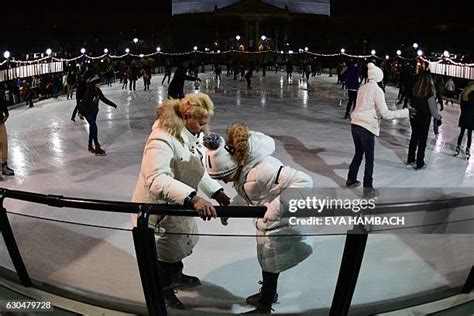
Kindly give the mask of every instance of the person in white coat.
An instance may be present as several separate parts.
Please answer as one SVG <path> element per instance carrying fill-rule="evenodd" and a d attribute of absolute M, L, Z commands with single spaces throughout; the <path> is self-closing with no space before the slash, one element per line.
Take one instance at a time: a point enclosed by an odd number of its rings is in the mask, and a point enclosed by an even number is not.
<path fill-rule="evenodd" d="M 381 119 L 387 119 L 406 118 L 410 115 L 409 109 L 404 109 L 393 111 L 389 110 L 385 101 L 384 92 L 378 84 L 383 80 L 383 71 L 372 63 L 368 63 L 368 82 L 359 88 L 355 108 L 351 115 L 351 130 L 355 148 L 355 153 L 349 168 L 346 186 L 350 188 L 358 187 L 361 183 L 357 179 L 357 174 L 363 158 L 365 155 L 365 169 L 363 181 L 364 193 L 365 197 L 372 197 L 377 195 L 377 191 L 373 187 L 373 175 L 375 148 L 375 136 L 379 136 Z"/>
<path fill-rule="evenodd" d="M 185 96 L 182 100 L 174 99 L 165 100 L 158 108 L 157 119 L 145 145 L 139 177 L 132 198 L 133 202 L 186 205 L 195 209 L 204 220 L 216 217 L 216 211 L 212 204 L 206 200 L 197 196 L 198 189 L 208 196 L 216 200 L 221 205 L 228 205 L 230 201 L 220 185 L 207 174 L 203 161 L 204 149 L 202 145 L 203 133 L 207 131 L 209 121 L 213 113 L 213 103 L 207 95 L 202 93 L 193 93 Z M 161 217 L 154 215 L 149 218 L 149 224 L 151 228 L 159 228 L 160 233 L 156 241 L 159 276 L 167 306 L 178 309 L 184 309 L 184 305 L 176 298 L 174 289 L 179 288 L 196 286 L 201 284 L 199 278 L 183 274 L 183 259 L 190 255 L 198 240 L 196 220 L 192 217 L 168 216 Z"/>
<path fill-rule="evenodd" d="M 272 138 L 260 132 L 251 131 L 243 124 L 237 123 L 232 125 L 228 131 L 226 141 L 222 138 L 215 134 L 208 134 L 203 141 L 206 148 L 206 167 L 211 178 L 219 179 L 225 182 L 234 182 L 234 187 L 238 194 L 238 198 L 233 200 L 232 204 L 242 204 L 250 206 L 266 206 L 267 210 L 263 218 L 255 219 L 254 223 L 257 230 L 257 257 L 262 270 L 263 278 L 261 292 L 248 297 L 246 302 L 257 307 L 248 314 L 259 313 L 270 314 L 272 305 L 277 299 L 277 281 L 280 273 L 294 267 L 312 254 L 312 247 L 309 239 L 302 236 L 298 227 L 290 225 L 288 216 L 284 216 L 287 209 L 288 202 L 282 193 L 287 189 L 302 190 L 313 187 L 312 179 L 309 175 L 285 165 L 271 155 L 275 152 L 275 144 Z M 234 203 L 237 199 L 241 202 Z"/>

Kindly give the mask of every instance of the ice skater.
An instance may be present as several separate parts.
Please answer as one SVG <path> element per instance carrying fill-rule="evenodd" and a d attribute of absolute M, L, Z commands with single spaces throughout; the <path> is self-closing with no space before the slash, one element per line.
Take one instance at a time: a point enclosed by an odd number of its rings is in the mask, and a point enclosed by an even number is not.
<path fill-rule="evenodd" d="M 452 78 L 449 78 L 445 84 L 444 88 L 445 88 L 446 99 L 446 103 L 444 104 L 448 105 L 448 102 L 451 102 L 452 105 L 454 105 L 453 101 L 455 94 L 455 86 L 454 82 Z"/>
<path fill-rule="evenodd" d="M 100 88 L 100 76 L 95 76 L 87 80 L 85 92 L 79 107 L 79 113 L 84 116 L 87 121 L 89 125 L 89 129 L 88 148 L 89 152 L 93 153 L 98 156 L 103 156 L 107 154 L 101 147 L 98 141 L 98 128 L 96 123 L 97 117 L 99 110 L 99 100 L 103 102 L 112 107 L 117 108 L 117 105 L 113 102 L 107 99 L 103 94 Z M 95 147 L 96 148 L 92 147 L 94 142 Z"/>
<path fill-rule="evenodd" d="M 184 84 L 186 80 L 191 81 L 202 81 L 196 76 L 192 76 L 187 74 L 188 63 L 185 60 L 176 70 L 170 84 L 168 88 L 168 98 L 179 99 L 184 98 Z"/>
<path fill-rule="evenodd" d="M 309 175 L 285 165 L 277 159 L 272 156 L 275 150 L 275 144 L 272 138 L 260 132 L 249 131 L 246 125 L 238 123 L 232 125 L 227 133 L 226 140 L 216 134 L 207 135 L 204 142 L 206 149 L 206 167 L 211 178 L 233 183 L 239 197 L 233 201 L 234 205 L 266 206 L 267 210 L 263 218 L 254 220 L 257 231 L 257 257 L 262 270 L 262 287 L 259 293 L 247 297 L 246 302 L 257 307 L 245 314 L 271 314 L 272 306 L 277 300 L 277 283 L 280 273 L 294 267 L 312 254 L 312 247 L 309 239 L 302 236 L 297 227 L 289 225 L 289 218 L 283 216 L 288 202 L 282 196 L 282 192 L 288 189 L 298 190 L 312 187 L 312 179 Z"/>
<path fill-rule="evenodd" d="M 167 60 L 165 67 L 163 80 L 162 78 L 162 85 L 164 85 L 164 83 L 166 80 L 167 78 L 167 82 L 169 85 L 170 81 L 172 68 L 170 63 Z"/>
<path fill-rule="evenodd" d="M 221 205 L 228 205 L 230 201 L 217 181 L 210 178 L 204 166 L 203 132 L 207 130 L 209 121 L 214 112 L 214 106 L 211 100 L 205 93 L 192 93 L 181 99 L 167 99 L 158 107 L 156 120 L 145 145 L 139 178 L 134 191 L 132 201 L 142 203 L 151 203 L 185 205 L 194 208 L 204 220 L 216 217 L 216 211 L 212 204 L 205 199 L 197 196 L 198 188 L 209 197 L 214 199 Z M 158 272 L 166 305 L 170 308 L 179 309 L 185 308 L 173 292 L 175 288 L 195 287 L 201 284 L 199 278 L 183 274 L 183 259 L 190 255 L 198 241 L 198 230 L 196 220 L 192 217 L 170 216 L 160 217 L 153 214 L 148 221 L 151 228 L 157 226 L 167 231 L 174 232 L 179 234 L 166 234 L 158 236 L 156 240 Z"/>
<path fill-rule="evenodd" d="M 411 103 L 416 111 L 414 118 L 410 120 L 412 131 L 409 146 L 407 165 L 411 166 L 418 170 L 426 168 L 426 165 L 424 159 L 427 139 L 432 116 L 436 121 L 439 127 L 441 124 L 441 116 L 438 110 L 436 99 L 436 88 L 434 84 L 434 81 L 429 71 L 423 71 L 417 76 L 417 80 L 413 88 Z"/>
<path fill-rule="evenodd" d="M 349 170 L 346 183 L 346 187 L 351 188 L 357 187 L 361 184 L 357 179 L 357 175 L 363 159 L 365 155 L 365 167 L 363 183 L 364 190 L 363 191 L 366 197 L 371 198 L 377 195 L 378 191 L 373 188 L 373 175 L 375 148 L 375 136 L 379 136 L 381 119 L 407 118 L 410 114 L 409 110 L 405 109 L 394 111 L 389 110 L 386 103 L 384 94 L 378 83 L 383 80 L 383 71 L 372 63 L 368 63 L 368 82 L 360 87 L 357 95 L 356 106 L 351 116 L 351 130 L 354 143 L 355 151 Z M 414 114 L 414 110 L 410 110 Z"/>
<path fill-rule="evenodd" d="M 463 137 L 467 129 L 467 142 L 465 154 L 466 154 L 466 159 L 470 159 L 470 149 L 472 137 L 472 131 L 474 128 L 474 81 L 471 80 L 465 88 L 462 93 L 460 98 L 461 106 L 461 111 L 458 124 L 461 129 L 458 138 L 457 145 L 454 156 L 458 156 L 460 154 Z"/>

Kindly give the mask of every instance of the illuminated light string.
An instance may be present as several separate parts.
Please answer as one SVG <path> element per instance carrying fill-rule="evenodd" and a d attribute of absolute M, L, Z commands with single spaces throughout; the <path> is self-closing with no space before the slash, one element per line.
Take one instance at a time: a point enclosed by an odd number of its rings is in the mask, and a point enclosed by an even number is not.
<path fill-rule="evenodd" d="M 114 59 L 121 59 L 127 56 L 139 58 L 146 58 L 159 55 L 166 56 L 178 56 L 198 54 L 205 55 L 245 54 L 264 54 L 269 53 L 280 54 L 284 54 L 285 52 L 273 50 L 256 51 L 258 52 L 235 50 L 230 50 L 217 52 L 213 51 L 205 51 L 195 50 L 178 53 L 171 53 L 159 51 L 148 54 L 135 54 L 127 53 L 120 55 L 109 55 L 107 52 L 99 56 L 93 56 L 85 54 L 85 53 L 73 58 L 58 58 L 51 55 L 34 60 L 10 60 L 10 63 L 21 64 L 36 64 L 50 59 L 59 62 L 71 62 L 82 58 L 86 58 L 90 60 L 98 60 L 107 57 Z M 303 54 L 321 57 L 330 57 L 345 56 L 350 58 L 367 59 L 374 58 L 380 60 L 385 60 L 381 57 L 376 55 L 352 55 L 345 52 L 335 53 L 320 53 L 302 50 L 291 53 L 286 52 L 286 54 L 294 55 L 299 55 Z M 432 63 L 441 63 L 445 62 L 454 65 L 468 67 L 474 67 L 474 63 L 460 63 L 454 61 L 448 57 L 446 57 L 441 60 L 435 61 L 431 61 L 421 56 L 417 58 L 408 58 L 398 55 L 393 57 L 403 60 L 415 61 L 419 59 L 425 62 Z M 0 65 L 4 65 L 8 60 L 4 60 Z"/>
<path fill-rule="evenodd" d="M 444 57 L 446 58 L 436 61 L 431 61 L 426 59 L 422 57 L 419 58 L 425 62 L 439 64 L 437 63 L 442 63 L 445 61 L 450 63 L 451 64 L 458 66 L 470 67 L 474 67 L 474 63 L 470 63 L 468 64 L 456 62 L 449 58 Z"/>

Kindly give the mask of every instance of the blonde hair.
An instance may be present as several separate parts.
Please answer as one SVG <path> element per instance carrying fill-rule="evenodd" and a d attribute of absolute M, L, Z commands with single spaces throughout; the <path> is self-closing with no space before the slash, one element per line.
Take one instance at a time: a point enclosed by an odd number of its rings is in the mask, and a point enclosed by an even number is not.
<path fill-rule="evenodd" d="M 241 123 L 233 123 L 227 132 L 226 140 L 226 144 L 227 144 L 233 147 L 235 151 L 234 154 L 238 164 L 240 168 L 244 165 L 250 153 L 249 134 L 249 128 L 245 124 Z"/>
<path fill-rule="evenodd" d="M 180 135 L 185 125 L 183 120 L 186 113 L 187 114 L 199 119 L 207 115 L 210 117 L 214 115 L 214 105 L 209 96 L 203 93 L 192 93 L 187 95 L 182 99 L 167 99 L 158 106 L 157 111 L 157 119 L 159 119 L 159 126 L 163 128 L 171 135 L 177 138 L 181 143 L 185 143 Z M 208 127 L 206 125 L 205 131 L 206 133 Z"/>

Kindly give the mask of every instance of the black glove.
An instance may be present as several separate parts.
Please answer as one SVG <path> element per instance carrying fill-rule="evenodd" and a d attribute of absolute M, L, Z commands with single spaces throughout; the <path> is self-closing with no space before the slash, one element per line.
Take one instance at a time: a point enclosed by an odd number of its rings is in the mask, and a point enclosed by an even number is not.
<path fill-rule="evenodd" d="M 438 127 L 442 125 L 442 121 L 441 118 L 437 120 L 437 123 Z"/>
<path fill-rule="evenodd" d="M 117 106 L 115 103 L 113 106 L 116 110 Z"/>

